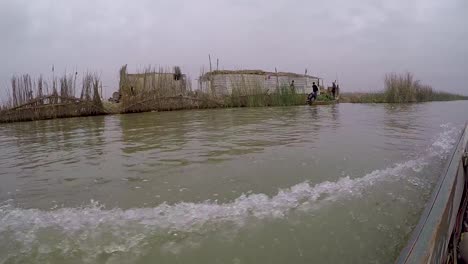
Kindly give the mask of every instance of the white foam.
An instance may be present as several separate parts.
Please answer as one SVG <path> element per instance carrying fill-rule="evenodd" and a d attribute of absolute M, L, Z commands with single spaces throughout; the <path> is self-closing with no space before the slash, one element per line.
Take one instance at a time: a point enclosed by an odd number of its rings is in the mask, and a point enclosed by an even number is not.
<path fill-rule="evenodd" d="M 258 218 L 275 217 L 282 217 L 289 211 L 306 202 L 311 202 L 321 199 L 329 198 L 330 196 L 355 194 L 359 193 L 367 187 L 382 181 L 394 179 L 404 176 L 403 171 L 410 169 L 415 170 L 426 163 L 423 159 L 418 159 L 396 164 L 390 168 L 374 171 L 360 178 L 352 179 L 348 177 L 344 177 L 334 182 L 327 181 L 314 185 L 304 181 L 287 189 L 279 190 L 278 194 L 272 197 L 262 194 L 242 195 L 230 203 L 220 204 L 207 201 L 202 203 L 190 203 L 184 202 L 172 205 L 164 203 L 154 208 L 137 208 L 124 210 L 117 208 L 106 210 L 97 202 L 91 202 L 90 206 L 79 208 L 62 208 L 51 211 L 44 211 L 36 209 L 25 209 L 13 208 L 7 205 L 0 207 L 0 215 L 1 219 L 0 232 L 11 230 L 27 230 L 31 228 L 44 228 L 53 227 L 69 232 L 73 232 L 85 229 L 95 229 L 104 223 L 118 227 L 123 227 L 130 222 L 160 229 L 183 231 L 194 231 L 210 221 L 229 221 L 239 223 L 251 216 Z"/>
<path fill-rule="evenodd" d="M 313 185 L 308 182 L 303 182 L 286 189 L 279 190 L 275 196 L 270 197 L 264 194 L 243 194 L 232 202 L 221 204 L 214 202 L 190 203 L 184 202 L 171 205 L 165 203 L 153 208 L 136 208 L 124 210 L 119 208 L 106 209 L 97 202 L 92 201 L 89 206 L 77 208 L 61 208 L 49 211 L 16 208 L 8 204 L 0 206 L 0 237 L 6 236 L 19 242 L 26 248 L 30 248 L 35 245 L 41 245 L 40 232 L 57 232 L 63 241 L 57 244 L 62 251 L 73 250 L 77 245 L 71 246 L 66 243 L 81 243 L 66 240 L 72 238 L 81 241 L 92 241 L 103 238 L 104 234 L 111 234 L 111 239 L 97 246 L 93 246 L 94 252 L 105 252 L 128 251 L 135 247 L 148 236 L 184 233 L 194 233 L 201 234 L 217 229 L 222 223 L 241 228 L 249 219 L 281 218 L 302 205 L 338 199 L 348 196 L 358 195 L 371 186 L 386 181 L 394 181 L 407 178 L 410 183 L 417 184 L 416 178 L 408 178 L 409 172 L 413 171 L 417 172 L 428 165 L 429 159 L 435 156 L 444 157 L 450 152 L 455 142 L 454 136 L 459 130 L 446 128 L 435 140 L 425 155 L 413 160 L 395 164 L 388 168 L 381 170 L 376 170 L 360 178 L 343 177 L 334 182 L 327 181 Z M 43 252 L 47 251 L 42 244 Z"/>
<path fill-rule="evenodd" d="M 441 127 L 445 130 L 440 134 L 438 136 L 432 145 L 429 150 L 430 155 L 435 155 L 442 156 L 449 153 L 453 148 L 455 143 L 456 143 L 456 136 L 459 132 L 460 130 L 458 128 L 454 127 L 449 123 L 441 125 Z"/>

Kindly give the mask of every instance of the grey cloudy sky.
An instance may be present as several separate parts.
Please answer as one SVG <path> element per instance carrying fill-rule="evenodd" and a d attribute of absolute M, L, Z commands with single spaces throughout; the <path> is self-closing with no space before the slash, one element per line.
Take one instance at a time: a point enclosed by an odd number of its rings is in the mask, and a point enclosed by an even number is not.
<path fill-rule="evenodd" d="M 179 65 L 195 79 L 203 66 L 208 67 L 208 54 L 220 59 L 220 68 L 229 69 L 245 68 L 302 72 L 308 67 L 309 74 L 322 76 L 328 85 L 337 75 L 343 88 L 352 91 L 365 91 L 382 89 L 384 73 L 410 71 L 420 79 L 438 89 L 468 94 L 468 0 L 364 0 L 360 1 L 338 0 L 317 1 L 305 0 L 176 0 L 143 0 L 139 1 L 117 0 L 61 0 L 0 0 L 0 88 L 5 89 L 12 74 L 29 73 L 50 75 L 52 63 L 58 71 L 98 71 L 101 75 L 108 95 L 118 84 L 118 69 L 123 64 L 128 64 L 131 72 L 149 65 L 171 66 Z"/>

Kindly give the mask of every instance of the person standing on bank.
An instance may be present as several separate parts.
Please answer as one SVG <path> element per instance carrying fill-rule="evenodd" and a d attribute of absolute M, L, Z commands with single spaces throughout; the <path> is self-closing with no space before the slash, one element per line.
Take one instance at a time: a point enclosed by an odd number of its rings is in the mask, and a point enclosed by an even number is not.
<path fill-rule="evenodd" d="M 312 87 L 313 88 L 312 92 L 307 96 L 307 104 L 312 105 L 313 101 L 315 101 L 317 99 L 318 91 L 319 90 L 317 85 L 316 85 L 314 81 Z"/>
<path fill-rule="evenodd" d="M 316 100 L 317 99 L 318 93 L 319 90 L 317 85 L 316 85 L 314 81 L 312 86 L 313 90 L 313 96 Z"/>
<path fill-rule="evenodd" d="M 336 98 L 336 94 L 337 88 L 336 82 L 335 80 L 332 84 L 332 89 L 331 91 L 334 99 Z"/>

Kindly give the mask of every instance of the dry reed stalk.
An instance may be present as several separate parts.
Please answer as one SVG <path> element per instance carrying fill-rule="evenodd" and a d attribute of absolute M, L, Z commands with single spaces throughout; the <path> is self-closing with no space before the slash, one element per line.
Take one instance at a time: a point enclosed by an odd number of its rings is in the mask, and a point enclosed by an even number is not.
<path fill-rule="evenodd" d="M 0 116 L 0 122 L 9 122 L 35 120 L 62 117 L 83 116 L 100 114 L 104 113 L 102 103 L 99 94 L 99 88 L 101 84 L 99 77 L 95 74 L 86 73 L 83 79 L 83 84 L 80 98 L 75 97 L 76 85 L 76 80 L 77 72 L 75 76 L 65 74 L 57 79 L 54 74 L 50 83 L 47 83 L 41 75 L 35 82 L 27 73 L 21 76 L 13 76 L 11 80 L 11 89 L 8 93 L 8 100 L 4 104 L 0 106 L 1 111 Z M 52 86 L 52 91 L 50 94 L 48 86 Z"/>

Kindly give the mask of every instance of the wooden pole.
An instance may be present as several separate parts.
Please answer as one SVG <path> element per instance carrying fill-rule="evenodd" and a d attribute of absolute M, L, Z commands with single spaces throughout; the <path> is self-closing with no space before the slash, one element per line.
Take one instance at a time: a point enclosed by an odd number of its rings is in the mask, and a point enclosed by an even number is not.
<path fill-rule="evenodd" d="M 212 70 L 211 57 L 209 53 L 209 59 L 210 73 Z"/>
<path fill-rule="evenodd" d="M 277 68 L 275 67 L 276 78 L 277 90 L 278 92 L 279 90 L 279 82 Z"/>
<path fill-rule="evenodd" d="M 215 93 L 213 85 L 212 70 L 211 57 L 209 53 L 209 60 L 210 70 L 209 81 L 210 85 L 210 89 L 213 95 L 215 95 Z"/>
<path fill-rule="evenodd" d="M 304 75 L 305 79 L 305 86 L 303 90 L 303 93 L 305 93 L 305 89 L 306 90 L 308 86 L 308 81 L 307 72 L 308 72 L 306 67 L 305 72 L 305 77 Z"/>
<path fill-rule="evenodd" d="M 219 68 L 219 59 L 217 59 L 217 64 L 216 69 L 218 72 Z"/>

